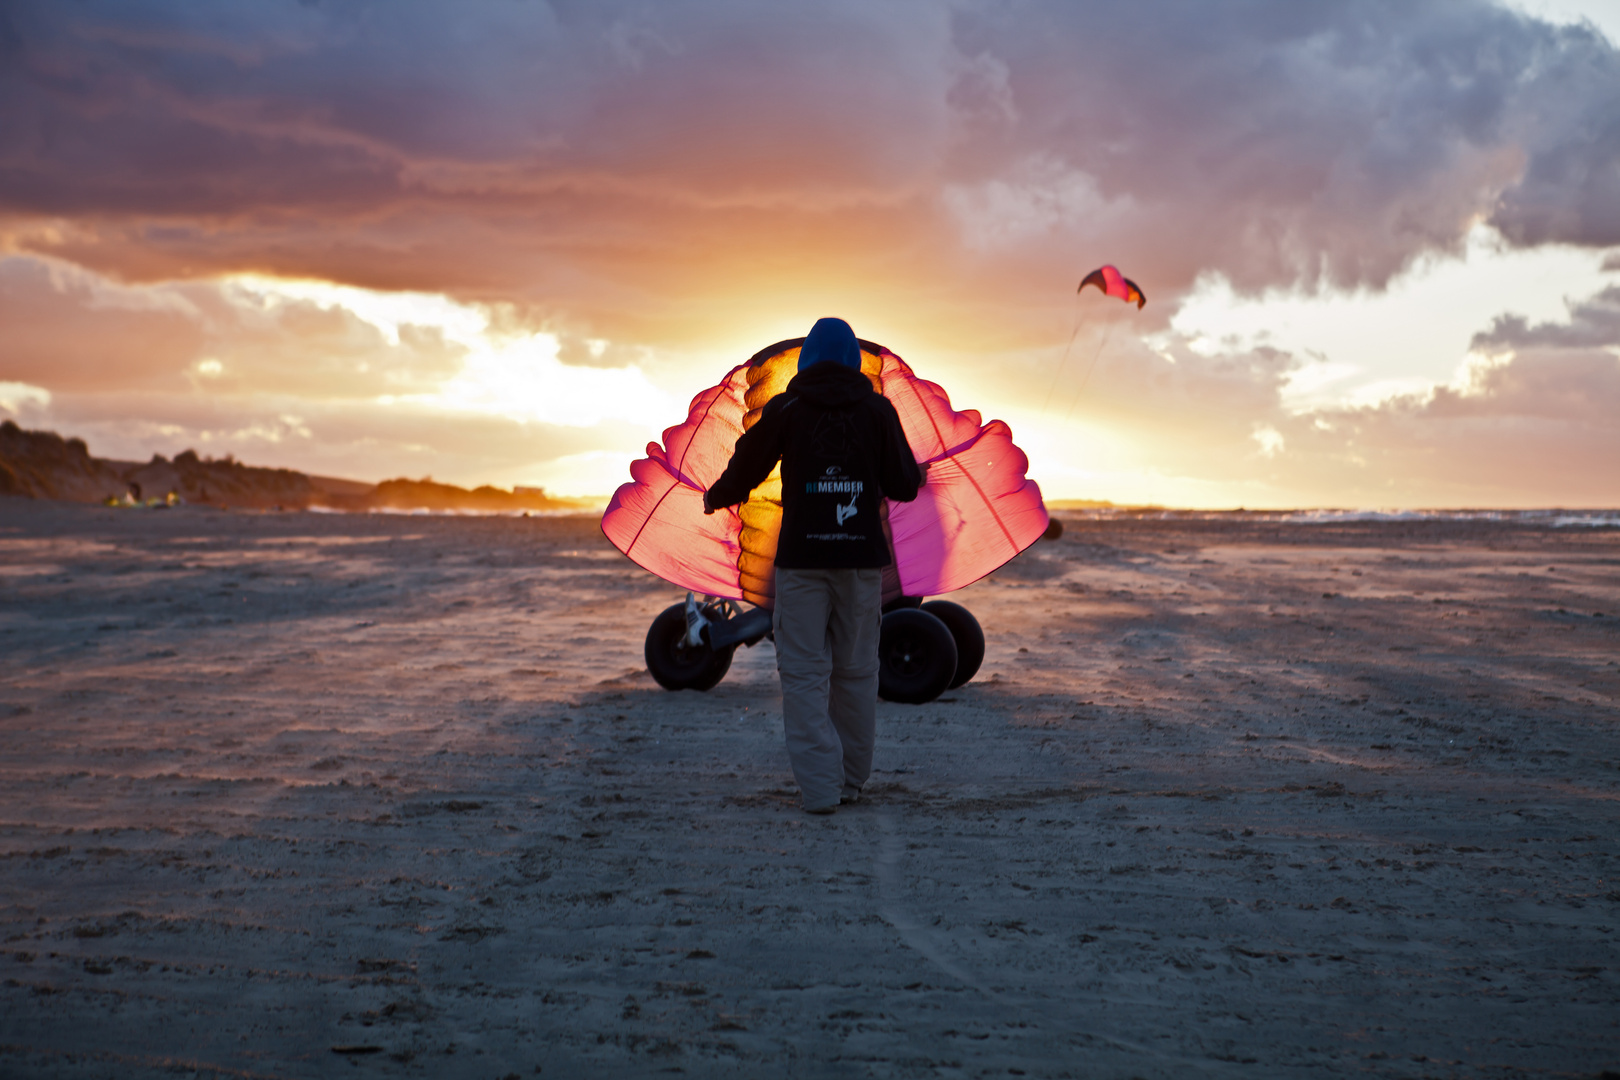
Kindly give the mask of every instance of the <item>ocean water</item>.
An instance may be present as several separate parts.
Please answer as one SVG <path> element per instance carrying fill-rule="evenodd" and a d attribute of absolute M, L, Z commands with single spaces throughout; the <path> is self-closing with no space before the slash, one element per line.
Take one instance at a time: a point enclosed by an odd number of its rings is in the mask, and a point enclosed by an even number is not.
<path fill-rule="evenodd" d="M 509 510 L 402 508 L 373 508 L 355 511 L 315 505 L 304 508 L 310 513 L 335 515 L 362 514 L 421 517 L 501 517 L 518 518 L 529 517 L 540 518 L 590 516 L 597 517 L 601 516 L 601 509 L 575 508 L 556 510 Z"/>
<path fill-rule="evenodd" d="M 1120 507 L 1071 509 L 1059 507 L 1050 512 L 1057 517 L 1095 521 L 1136 520 L 1260 522 L 1309 525 L 1366 522 L 1476 521 L 1560 528 L 1569 527 L 1620 528 L 1620 509 L 1589 510 L 1547 509 L 1517 510 L 1460 509 L 1452 510 L 1372 510 L 1362 509 L 1244 510 L 1218 511 Z M 358 512 L 312 505 L 307 512 L 322 514 L 377 514 L 395 516 L 492 517 L 555 517 L 600 516 L 601 509 L 516 510 L 424 509 L 375 508 Z"/>
<path fill-rule="evenodd" d="M 1471 521 L 1505 523 L 1541 527 L 1580 527 L 1611 528 L 1620 527 L 1620 510 L 1572 510 L 1562 509 L 1506 510 L 1465 509 L 1447 510 L 1362 510 L 1328 509 L 1263 511 L 1208 511 L 1155 508 L 1092 508 L 1054 511 L 1055 515 L 1086 520 L 1152 520 L 1268 522 L 1305 525 L 1374 522 Z"/>

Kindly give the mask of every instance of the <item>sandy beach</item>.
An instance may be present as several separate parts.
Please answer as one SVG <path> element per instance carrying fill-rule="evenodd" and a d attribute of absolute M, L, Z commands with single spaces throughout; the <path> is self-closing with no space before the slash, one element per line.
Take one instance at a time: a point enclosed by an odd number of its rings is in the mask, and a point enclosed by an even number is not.
<path fill-rule="evenodd" d="M 641 661 L 647 624 L 682 595 L 615 553 L 590 519 L 140 511 L 0 498 L 0 1074 L 7 1077 L 640 1076 L 940 1077 L 1597 1076 L 1620 1064 L 1620 530 L 1481 521 L 1081 520 L 955 598 L 977 614 L 989 643 L 976 680 L 926 706 L 880 704 L 877 770 L 865 801 L 822 820 L 799 811 L 782 743 L 771 644 L 744 650 L 712 693 L 662 692 Z"/>

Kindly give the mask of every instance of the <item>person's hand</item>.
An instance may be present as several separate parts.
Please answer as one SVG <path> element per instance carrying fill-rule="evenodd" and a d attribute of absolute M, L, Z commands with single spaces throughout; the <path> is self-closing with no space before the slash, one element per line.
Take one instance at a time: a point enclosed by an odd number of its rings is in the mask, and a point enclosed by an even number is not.
<path fill-rule="evenodd" d="M 709 491 L 703 492 L 703 511 L 706 516 L 711 515 L 715 513 L 715 508 L 711 505 Z"/>
<path fill-rule="evenodd" d="M 933 462 L 924 462 L 918 464 L 923 476 L 918 486 L 926 486 L 929 471 Z"/>

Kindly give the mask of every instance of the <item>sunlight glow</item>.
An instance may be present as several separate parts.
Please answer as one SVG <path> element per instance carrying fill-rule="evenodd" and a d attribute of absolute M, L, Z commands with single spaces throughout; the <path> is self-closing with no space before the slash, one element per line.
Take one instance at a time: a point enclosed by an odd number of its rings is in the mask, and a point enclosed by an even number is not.
<path fill-rule="evenodd" d="M 1281 433 L 1272 425 L 1256 425 L 1252 437 L 1258 445 L 1261 455 L 1268 458 L 1274 457 L 1285 450 L 1285 440 Z"/>
<path fill-rule="evenodd" d="M 52 394 L 44 388 L 25 383 L 8 381 L 0 381 L 0 410 L 15 415 L 19 413 L 26 407 L 44 408 L 50 405 Z"/>
<path fill-rule="evenodd" d="M 1029 475 L 1035 477 L 1049 497 L 1107 498 L 1096 494 L 1100 481 L 1133 456 L 1130 442 L 1105 425 L 1076 420 L 1069 423 L 1056 422 L 1050 417 L 1015 410 L 1005 412 L 993 411 L 985 415 L 1003 418 L 1012 430 L 1017 444 L 1030 460 Z"/>
<path fill-rule="evenodd" d="M 535 484 L 555 494 L 600 499 L 605 505 L 608 495 L 629 479 L 629 467 L 634 460 L 644 455 L 644 450 L 638 448 L 635 452 L 609 450 L 593 451 L 571 454 L 524 468 L 508 477 L 496 476 L 495 482 Z"/>
<path fill-rule="evenodd" d="M 495 415 L 523 422 L 538 422 L 570 427 L 590 427 L 611 419 L 637 424 L 668 424 L 680 405 L 650 382 L 639 367 L 602 368 L 570 366 L 558 360 L 559 340 L 553 333 L 505 333 L 494 330 L 491 312 L 482 306 L 461 303 L 443 295 L 411 292 L 388 293 L 319 281 L 278 279 L 257 275 L 238 275 L 228 280 L 228 292 L 237 302 L 267 308 L 293 301 L 304 301 L 326 309 L 341 308 L 377 328 L 391 344 L 400 344 L 402 328 L 413 326 L 437 331 L 447 341 L 465 349 L 461 370 L 441 383 L 434 392 L 381 396 L 378 401 L 430 411 Z M 198 367 L 203 374 L 218 374 L 206 369 L 207 361 Z"/>

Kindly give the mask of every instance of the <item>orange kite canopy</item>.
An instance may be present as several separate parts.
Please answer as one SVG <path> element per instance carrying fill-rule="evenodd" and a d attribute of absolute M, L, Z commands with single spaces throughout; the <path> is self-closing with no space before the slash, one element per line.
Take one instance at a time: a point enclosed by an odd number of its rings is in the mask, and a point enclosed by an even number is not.
<path fill-rule="evenodd" d="M 631 464 L 631 481 L 618 488 L 602 518 L 602 531 L 619 550 L 656 576 L 693 592 L 773 606 L 774 559 L 781 518 L 780 466 L 739 507 L 705 516 L 702 493 L 725 471 L 737 439 L 757 420 L 766 402 L 784 389 L 797 371 L 801 337 L 770 345 L 693 399 L 685 422 L 663 432 L 663 444 L 649 443 L 646 457 Z M 885 574 L 885 597 L 938 595 L 964 587 L 998 568 L 1041 537 L 1049 520 L 1037 484 L 1026 477 L 1028 458 L 1012 443 L 1010 429 L 999 419 L 985 424 L 976 410 L 954 411 L 940 386 L 917 377 L 904 361 L 885 347 L 861 340 L 862 370 L 894 406 L 916 460 L 930 466 L 925 485 L 912 503 L 884 503 L 896 563 Z"/>
<path fill-rule="evenodd" d="M 1088 285 L 1093 285 L 1108 296 L 1128 302 L 1134 302 L 1139 310 L 1145 305 L 1145 296 L 1134 282 L 1122 276 L 1113 265 L 1105 265 L 1085 276 L 1076 290 L 1081 292 Z"/>

